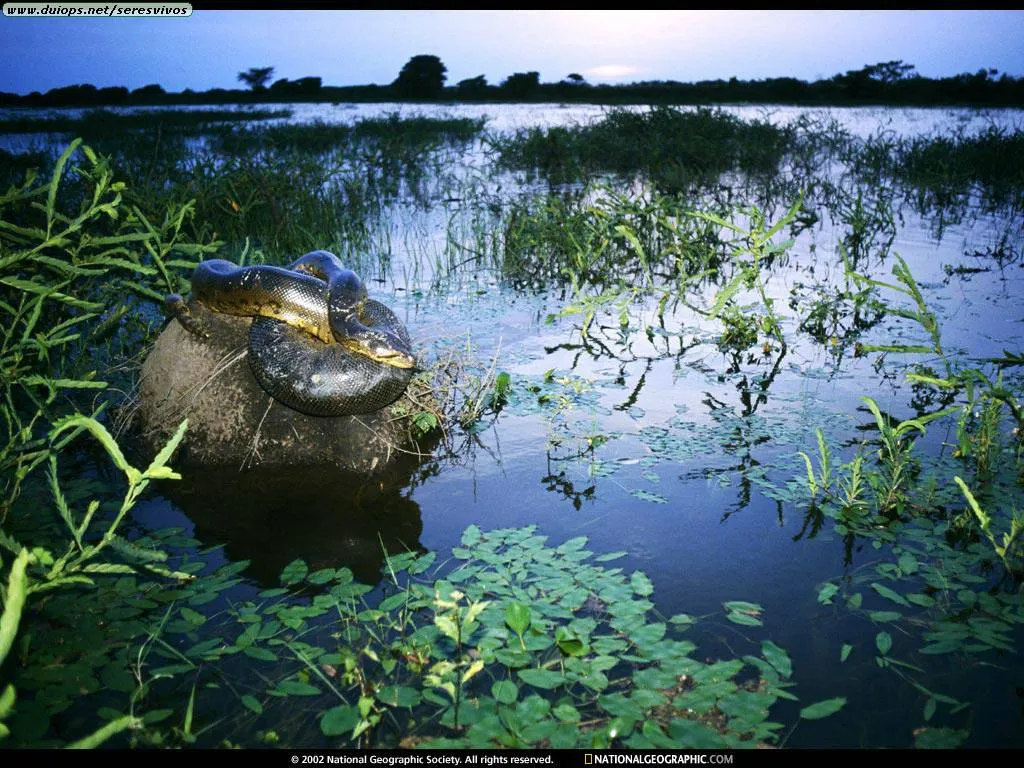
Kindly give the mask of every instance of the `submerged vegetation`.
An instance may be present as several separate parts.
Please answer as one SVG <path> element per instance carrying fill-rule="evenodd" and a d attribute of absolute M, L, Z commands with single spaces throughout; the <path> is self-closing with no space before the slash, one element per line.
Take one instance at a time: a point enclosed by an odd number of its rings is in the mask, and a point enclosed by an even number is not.
<path fill-rule="evenodd" d="M 837 743 L 813 731 L 813 721 L 873 707 L 852 677 L 878 682 L 914 712 L 870 745 L 970 746 L 983 726 L 971 682 L 1012 671 L 1024 621 L 1024 410 L 1019 349 L 965 349 L 965 335 L 920 272 L 967 281 L 973 263 L 1018 287 L 1022 222 L 1019 133 L 990 128 L 974 134 L 856 139 L 834 123 L 745 121 L 718 110 L 612 110 L 594 124 L 491 134 L 482 120 L 386 116 L 345 125 L 238 122 L 230 113 L 149 113 L 10 128 L 88 134 L 55 153 L 38 146 L 30 161 L 4 154 L 6 190 L 0 197 L 0 358 L 3 429 L 0 446 L 0 735 L 6 745 L 233 746 L 321 744 L 388 747 L 731 747 Z M 459 368 L 456 351 L 479 343 L 447 328 L 431 342 L 462 382 L 444 449 L 407 482 L 411 491 L 493 449 L 487 433 L 500 420 L 538 423 L 547 437 L 542 486 L 577 510 L 605 499 L 639 517 L 642 510 L 670 510 L 680 550 L 695 558 L 718 545 L 684 541 L 775 509 L 780 528 L 797 519 L 793 543 L 842 550 L 814 584 L 787 584 L 792 604 L 812 603 L 835 630 L 811 653 L 787 649 L 756 581 L 742 578 L 745 594 L 683 594 L 703 607 L 665 613 L 658 596 L 671 587 L 633 565 L 633 551 L 592 552 L 581 534 L 549 546 L 543 524 L 510 527 L 502 517 L 470 523 L 447 551 L 384 551 L 377 583 L 362 583 L 343 562 L 291 561 L 275 584 L 257 583 L 247 562 L 180 528 L 154 528 L 132 518 L 152 490 L 181 481 L 173 456 L 187 423 L 156 457 L 134 458 L 110 413 L 133 387 L 141 352 L 160 330 L 159 302 L 205 257 L 280 264 L 314 248 L 329 248 L 370 279 L 454 325 L 430 300 L 449 306 L 489 348 L 486 366 Z M 486 331 L 516 301 L 535 295 L 559 338 L 549 370 L 516 372 Z M 999 221 L 989 249 L 944 270 L 896 251 L 898 229 L 912 215 L 938 234 L 974 216 Z M 680 491 L 733 484 L 736 504 L 682 509 Z M 826 408 L 813 397 L 814 382 L 851 382 Z M 411 415 L 424 431 L 442 428 L 443 412 Z"/>

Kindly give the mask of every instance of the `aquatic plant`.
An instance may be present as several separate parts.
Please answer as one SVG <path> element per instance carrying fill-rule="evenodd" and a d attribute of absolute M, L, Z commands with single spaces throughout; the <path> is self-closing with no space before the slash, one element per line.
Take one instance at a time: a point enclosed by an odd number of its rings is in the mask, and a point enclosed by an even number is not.
<path fill-rule="evenodd" d="M 1013 200 L 1024 184 L 1024 165 L 1020 159 L 1024 150 L 1024 131 L 1010 131 L 991 125 L 975 134 L 967 134 L 962 129 L 952 135 L 937 135 L 904 140 L 897 154 L 893 175 L 899 180 L 916 190 L 920 207 L 925 210 L 947 206 L 953 201 L 979 195 L 987 207 L 994 208 Z"/>
<path fill-rule="evenodd" d="M 212 146 L 225 155 L 249 154 L 255 150 L 298 151 L 308 154 L 318 154 L 341 149 L 353 153 L 378 153 L 380 161 L 389 162 L 393 157 L 404 163 L 411 163 L 425 155 L 445 147 L 459 148 L 481 136 L 486 124 L 486 119 L 426 117 L 420 116 L 403 117 L 397 113 L 384 116 L 360 119 L 352 124 L 329 123 L 322 121 L 303 123 L 281 123 L 270 125 L 239 125 L 223 126 L 212 134 Z"/>
<path fill-rule="evenodd" d="M 495 136 L 490 141 L 500 155 L 500 162 L 506 167 L 541 172 L 552 182 L 563 182 L 588 177 L 599 172 L 613 172 L 630 178 L 640 172 L 664 192 L 676 192 L 714 182 L 723 173 L 734 170 L 755 175 L 769 174 L 776 171 L 793 138 L 792 132 L 763 121 L 744 121 L 718 109 L 657 106 L 646 110 L 621 108 L 609 110 L 598 123 L 583 126 L 521 129 L 509 137 Z"/>
<path fill-rule="evenodd" d="M 156 225 L 123 205 L 124 183 L 116 181 L 108 163 L 76 139 L 61 155 L 50 178 L 42 182 L 30 171 L 22 183 L 0 197 L 0 364 L 4 373 L 0 387 L 2 430 L 0 434 L 0 520 L 7 512 L 26 476 L 53 454 L 41 435 L 62 415 L 87 404 L 92 395 L 108 386 L 98 367 L 106 362 L 100 353 L 109 343 L 126 344 L 128 339 L 116 338 L 115 331 L 127 325 L 133 295 L 143 302 L 179 289 L 180 272 L 217 247 L 186 241 L 181 236 L 182 223 L 194 212 L 189 204 L 166 210 L 164 220 Z M 72 170 L 68 164 L 79 155 L 84 161 Z M 91 414 L 96 417 L 104 408 L 101 403 Z M 75 206 L 66 214 L 63 206 Z"/>
<path fill-rule="evenodd" d="M 49 444 L 54 447 L 49 455 L 48 480 L 53 506 L 63 522 L 63 552 L 45 545 L 27 547 L 9 533 L 0 529 L 0 547 L 15 555 L 7 574 L 8 584 L 3 596 L 3 610 L 0 616 L 0 663 L 4 662 L 13 647 L 27 605 L 39 611 L 38 603 L 47 601 L 44 596 L 56 590 L 93 589 L 99 592 L 104 590 L 103 584 L 119 576 L 148 572 L 167 579 L 188 581 L 191 575 L 166 567 L 167 553 L 126 540 L 120 533 L 126 516 L 153 480 L 181 479 L 167 464 L 184 434 L 188 422 L 182 424 L 145 470 L 137 469 L 128 462 L 114 439 L 101 423 L 90 417 L 71 415 L 55 424 L 48 437 Z M 84 513 L 75 514 L 62 491 L 59 478 L 57 452 L 65 449 L 74 436 L 83 432 L 91 434 L 100 444 L 116 467 L 124 472 L 127 486 L 120 507 L 112 519 L 106 520 L 99 514 L 101 500 L 92 499 Z M 142 721 L 134 713 L 119 716 L 67 746 L 74 748 L 86 748 L 98 746 L 121 732 L 142 727 Z M 20 706 L 14 684 L 9 682 L 0 693 L 0 740 L 12 734 L 5 722 L 16 711 L 32 712 L 32 707 Z M 51 705 L 62 703 L 66 706 L 71 702 L 50 690 L 47 697 Z M 16 675 L 21 671 L 13 662 L 7 668 Z M 58 440 L 62 434 L 71 431 L 71 436 Z M 28 638 L 32 630 L 27 628 L 22 636 Z M 78 680 L 80 691 L 86 683 Z M 115 649 L 103 648 L 103 654 Z"/>
<path fill-rule="evenodd" d="M 895 254 L 896 264 L 892 267 L 892 272 L 899 285 L 870 278 L 852 271 L 850 263 L 846 262 L 847 274 L 855 283 L 873 288 L 883 288 L 909 296 L 913 301 L 914 306 L 909 309 L 885 303 L 886 313 L 916 321 L 928 334 L 932 342 L 932 346 L 897 344 L 859 344 L 858 349 L 860 354 L 875 352 L 898 353 L 934 353 L 946 362 L 947 372 L 951 369 L 942 348 L 940 330 L 937 319 L 927 306 L 919 287 L 914 279 L 906 262 L 899 254 Z"/>
<path fill-rule="evenodd" d="M 606 566 L 626 553 L 593 554 L 582 536 L 553 547 L 533 527 L 489 531 L 470 525 L 453 551 L 454 567 L 436 568 L 434 554 L 394 553 L 387 558 L 388 587 L 381 599 L 368 600 L 371 587 L 354 582 L 347 568 L 311 571 L 303 561 L 294 561 L 281 573 L 282 587 L 265 590 L 254 599 L 237 602 L 220 615 L 167 622 L 162 643 L 152 646 L 148 660 L 194 678 L 200 667 L 223 669 L 224 680 L 248 711 L 275 724 L 274 739 L 297 743 L 363 746 L 450 747 L 749 747 L 780 741 L 783 725 L 769 720 L 770 709 L 781 698 L 793 700 L 793 664 L 783 649 L 766 639 L 757 651 L 733 659 L 697 660 L 695 643 L 677 637 L 697 620 L 686 615 L 659 617 L 651 599 L 654 587 L 645 574 Z M 760 606 L 736 601 L 725 604 L 726 619 L 749 628 L 759 626 Z M 318 710 L 316 735 L 308 731 L 310 720 L 289 717 L 289 702 L 299 699 Z M 825 717 L 844 706 L 839 698 L 803 707 L 801 718 Z M 231 676 L 227 660 L 242 653 L 261 673 Z M 228 737 L 234 744 L 245 735 L 236 731 Z"/>
<path fill-rule="evenodd" d="M 131 340 L 114 332 L 129 331 L 139 339 L 147 332 L 144 324 L 131 325 L 132 295 L 141 303 L 179 286 L 177 271 L 216 246 L 186 242 L 180 237 L 183 220 L 192 213 L 189 205 L 167 210 L 163 222 L 153 224 L 123 203 L 124 183 L 116 181 L 107 162 L 76 140 L 59 156 L 50 178 L 40 181 L 34 171 L 0 197 L 0 362 L 3 372 L 0 394 L 0 525 L 0 546 L 15 557 L 8 565 L 3 617 L 0 621 L 0 661 L 10 653 L 18 637 L 21 649 L 4 667 L 22 680 L 19 689 L 33 689 L 32 678 L 50 663 L 27 658 L 32 622 L 26 627 L 25 613 L 42 614 L 61 591 L 91 588 L 103 593 L 105 584 L 120 575 L 144 572 L 161 578 L 180 579 L 188 575 L 167 567 L 165 553 L 128 540 L 121 534 L 126 516 L 152 480 L 177 478 L 167 465 L 185 425 L 143 471 L 132 466 L 100 420 L 107 403 L 92 399 L 111 384 L 103 367 L 133 354 Z M 62 487 L 59 459 L 79 451 L 77 437 L 85 432 L 94 436 L 115 466 L 125 474 L 127 488 L 119 507 L 109 514 L 101 500 L 94 498 L 78 513 Z M 70 705 L 70 692 L 55 686 L 42 698 L 24 700 L 9 683 L 0 694 L 0 718 L 18 726 L 0 725 L 0 733 L 31 743 L 31 732 L 17 733 L 34 712 L 47 722 L 46 706 L 59 710 Z M 123 730 L 139 727 L 142 721 L 132 714 L 120 716 L 77 741 L 74 746 L 96 746 Z M 100 644 L 95 662 L 102 664 L 109 649 Z M 27 484 L 34 503 L 18 503 Z M 55 512 L 54 520 L 45 520 L 44 512 Z"/>

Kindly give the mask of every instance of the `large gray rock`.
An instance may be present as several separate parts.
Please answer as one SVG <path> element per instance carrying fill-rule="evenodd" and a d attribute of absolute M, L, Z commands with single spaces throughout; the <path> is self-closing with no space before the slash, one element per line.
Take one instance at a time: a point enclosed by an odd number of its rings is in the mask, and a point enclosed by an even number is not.
<path fill-rule="evenodd" d="M 207 466 L 262 467 L 285 466 L 327 466 L 365 476 L 381 472 L 403 455 L 426 452 L 429 447 L 411 437 L 409 419 L 402 416 L 424 410 L 409 398 L 412 392 L 421 400 L 431 395 L 418 389 L 416 379 L 398 402 L 375 413 L 340 417 L 311 417 L 293 410 L 267 395 L 253 377 L 247 358 L 249 318 L 229 316 L 207 310 L 195 303 L 191 310 L 210 330 L 209 338 L 201 338 L 185 330 L 176 320 L 170 321 L 142 366 L 135 425 L 144 450 L 156 452 L 186 417 L 190 426 L 172 466 L 200 463 Z"/>

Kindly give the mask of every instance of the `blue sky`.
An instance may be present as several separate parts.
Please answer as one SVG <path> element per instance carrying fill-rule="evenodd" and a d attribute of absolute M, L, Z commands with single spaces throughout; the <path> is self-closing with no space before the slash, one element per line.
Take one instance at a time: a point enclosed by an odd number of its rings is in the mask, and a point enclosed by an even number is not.
<path fill-rule="evenodd" d="M 196 11 L 186 19 L 33 19 L 0 17 L 0 91 L 23 93 L 79 83 L 135 88 L 155 82 L 172 91 L 240 87 L 236 74 L 251 67 L 274 66 L 276 77 L 321 76 L 325 85 L 389 84 L 410 56 L 436 54 L 448 68 L 448 84 L 483 74 L 492 85 L 517 72 L 538 71 L 543 82 L 556 81 L 575 71 L 592 83 L 620 83 L 650 80 L 755 79 L 786 76 L 814 80 L 882 61 L 904 60 L 926 77 L 941 77 L 988 68 L 1024 77 L 1024 11 L 257 11 Z"/>

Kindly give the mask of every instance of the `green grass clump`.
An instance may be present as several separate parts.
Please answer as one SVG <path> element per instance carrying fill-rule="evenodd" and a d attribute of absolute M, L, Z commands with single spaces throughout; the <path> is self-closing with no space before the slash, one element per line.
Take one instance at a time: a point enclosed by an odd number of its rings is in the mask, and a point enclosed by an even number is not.
<path fill-rule="evenodd" d="M 939 202 L 952 198 L 968 196 L 974 190 L 982 190 L 985 198 L 1000 204 L 1013 200 L 1024 187 L 1024 131 L 1009 132 L 994 125 L 975 135 L 955 135 L 912 139 L 902 146 L 894 172 L 897 178 L 920 190 L 926 195 Z"/>
<path fill-rule="evenodd" d="M 383 160 L 397 157 L 407 161 L 443 147 L 457 147 L 479 137 L 486 123 L 485 119 L 412 117 L 404 118 L 397 114 L 382 117 L 362 119 L 351 125 L 316 121 L 311 123 L 224 127 L 215 134 L 214 145 L 222 154 L 239 154 L 260 150 L 286 151 L 291 150 L 317 155 L 342 149 L 352 153 L 378 153 Z"/>
<path fill-rule="evenodd" d="M 195 216 L 188 222 L 188 233 L 195 239 L 214 237 L 226 243 L 226 255 L 239 258 L 244 254 L 273 262 L 287 262 L 306 251 L 328 247 L 348 261 L 376 251 L 372 239 L 384 221 L 384 209 L 405 194 L 425 205 L 437 195 L 432 190 L 446 178 L 444 152 L 472 140 L 483 130 L 484 120 L 416 118 L 389 117 L 357 121 L 353 126 L 317 123 L 291 125 L 236 125 L 196 123 L 192 134 L 185 130 L 154 133 L 131 130 L 130 124 L 116 123 L 104 127 L 109 131 L 95 142 L 95 148 L 110 159 L 111 166 L 127 183 L 125 197 L 149 219 L 163 216 L 165 209 L 194 201 Z"/>
<path fill-rule="evenodd" d="M 665 189 L 684 189 L 693 184 L 705 184 L 732 170 L 750 174 L 766 174 L 776 170 L 793 140 L 792 130 L 774 126 L 766 121 L 745 121 L 717 109 L 701 108 L 694 110 L 671 107 L 657 107 L 643 112 L 625 109 L 612 110 L 598 123 L 588 126 L 523 129 L 510 138 L 494 140 L 503 164 L 514 169 L 536 169 L 551 179 L 559 181 L 574 180 L 596 172 L 610 172 L 626 176 L 643 174 Z"/>
<path fill-rule="evenodd" d="M 900 138 L 889 132 L 881 132 L 861 142 L 853 142 L 843 152 L 861 185 L 884 186 L 897 185 L 918 210 L 924 213 L 944 214 L 947 221 L 954 212 L 961 217 L 973 206 L 980 203 L 984 210 L 996 211 L 1007 207 L 1019 209 L 1021 191 L 1024 187 L 1024 131 L 1010 130 L 992 125 L 976 133 L 968 133 L 962 129 L 942 134 Z"/>

